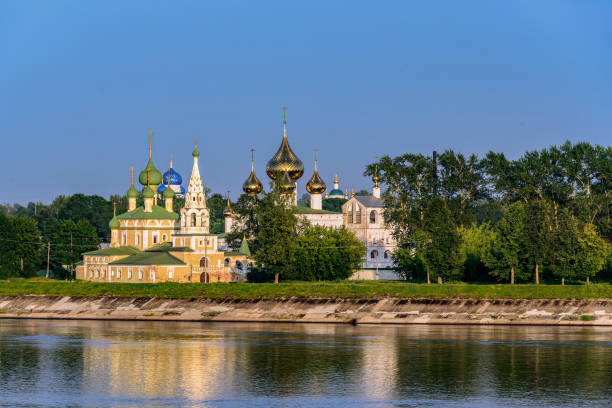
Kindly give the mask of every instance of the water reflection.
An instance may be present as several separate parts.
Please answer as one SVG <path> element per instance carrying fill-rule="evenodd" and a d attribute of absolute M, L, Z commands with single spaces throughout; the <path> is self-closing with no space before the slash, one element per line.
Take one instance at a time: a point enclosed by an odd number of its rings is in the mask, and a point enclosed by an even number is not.
<path fill-rule="evenodd" d="M 198 323 L 0 320 L 0 406 L 156 406 L 370 406 L 440 405 L 457 406 L 612 406 L 612 330 L 608 328 L 438 326 L 378 326 Z"/>

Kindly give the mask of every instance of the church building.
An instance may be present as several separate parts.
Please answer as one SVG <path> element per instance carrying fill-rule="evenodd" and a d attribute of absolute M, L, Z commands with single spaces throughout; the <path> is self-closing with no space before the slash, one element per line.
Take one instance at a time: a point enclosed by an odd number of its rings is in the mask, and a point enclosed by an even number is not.
<path fill-rule="evenodd" d="M 149 145 L 149 159 L 146 167 L 139 175 L 139 181 L 144 187 L 142 194 L 144 206 L 136 206 L 139 193 L 134 184 L 132 170 L 132 183 L 127 192 L 128 202 L 128 211 L 113 217 L 109 223 L 111 234 L 111 247 L 83 253 L 83 263 L 77 267 L 77 279 L 113 282 L 212 282 L 245 281 L 247 268 L 252 264 L 251 255 L 246 240 L 243 241 L 239 251 L 223 251 L 219 244 L 220 236 L 209 233 L 209 212 L 198 165 L 199 152 L 196 146 L 193 152 L 193 167 L 185 198 L 185 204 L 178 214 L 173 211 L 173 201 L 176 196 L 176 190 L 171 183 L 173 176 L 180 188 L 180 182 L 170 170 L 163 176 L 154 166 L 151 154 L 151 141 Z M 164 201 L 163 206 L 159 205 L 161 200 L 161 196 Z"/>

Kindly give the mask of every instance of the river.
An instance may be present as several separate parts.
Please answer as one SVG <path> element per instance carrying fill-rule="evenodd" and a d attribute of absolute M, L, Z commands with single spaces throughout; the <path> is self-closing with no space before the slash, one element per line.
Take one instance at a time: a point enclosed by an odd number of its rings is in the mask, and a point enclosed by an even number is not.
<path fill-rule="evenodd" d="M 476 326 L 364 326 L 309 324 L 281 324 L 26 320 L 0 320 L 0 407 L 320 407 L 489 407 L 612 406 L 612 328 Z"/>

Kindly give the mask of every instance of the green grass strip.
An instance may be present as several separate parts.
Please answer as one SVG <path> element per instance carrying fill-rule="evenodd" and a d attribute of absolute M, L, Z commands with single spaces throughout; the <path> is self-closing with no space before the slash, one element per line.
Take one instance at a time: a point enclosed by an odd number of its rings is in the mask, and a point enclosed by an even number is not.
<path fill-rule="evenodd" d="M 400 282 L 376 281 L 308 282 L 287 282 L 276 285 L 271 283 L 211 283 L 207 284 L 195 283 L 159 283 L 155 284 L 137 283 L 116 283 L 77 281 L 73 282 L 35 279 L 28 280 L 19 279 L 7 281 L 0 281 L 0 295 L 8 296 L 31 295 L 96 297 L 101 296 L 127 297 L 134 298 L 145 297 L 170 298 L 174 299 L 193 298 L 221 299 L 225 298 L 242 299 L 272 299 L 292 297 L 305 298 L 319 297 L 330 298 L 378 298 L 382 297 L 405 298 L 469 298 L 514 299 L 549 299 L 612 298 L 612 285 L 607 283 L 586 285 L 543 285 L 523 284 L 519 285 L 499 284 L 457 284 L 431 285 Z"/>

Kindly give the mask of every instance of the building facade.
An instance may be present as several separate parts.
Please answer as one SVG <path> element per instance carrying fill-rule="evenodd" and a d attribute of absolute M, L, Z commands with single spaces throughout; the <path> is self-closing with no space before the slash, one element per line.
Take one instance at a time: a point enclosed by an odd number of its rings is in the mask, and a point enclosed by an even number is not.
<path fill-rule="evenodd" d="M 246 280 L 246 271 L 252 263 L 247 242 L 243 240 L 240 251 L 227 251 L 220 248 L 220 236 L 209 233 L 209 215 L 198 165 L 199 152 L 196 146 L 193 152 L 193 168 L 186 195 L 185 205 L 178 214 L 173 211 L 173 201 L 176 195 L 175 190 L 167 185 L 160 191 L 162 176 L 152 163 L 150 143 L 147 167 L 140 173 L 139 180 L 144 188 L 142 194 L 144 206 L 135 205 L 140 193 L 135 188 L 132 173 L 132 183 L 127 193 L 128 201 L 128 211 L 113 217 L 109 224 L 111 231 L 111 242 L 109 248 L 88 252 L 83 255 L 83 263 L 77 267 L 77 278 L 95 281 L 144 283 L 167 282 L 229 282 Z M 164 206 L 157 202 L 164 199 Z"/>

